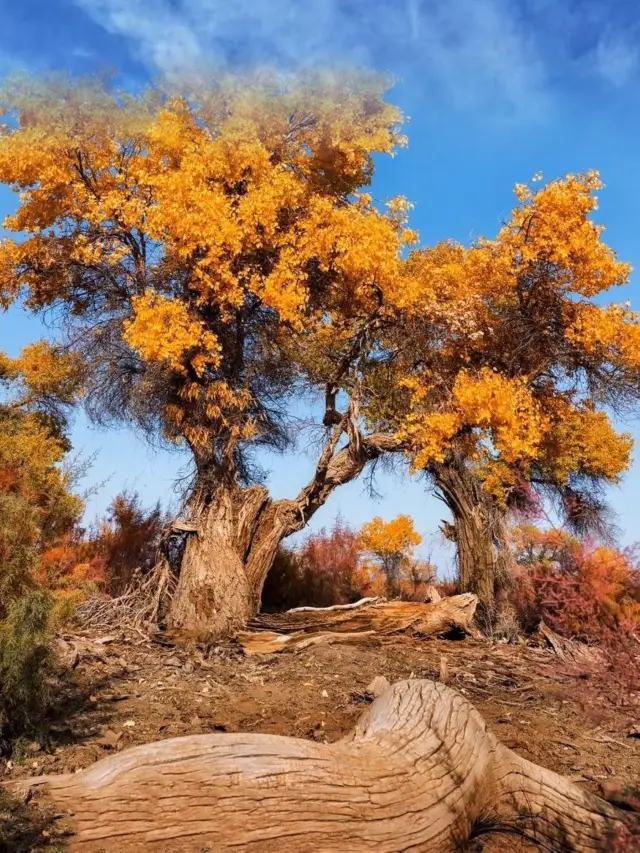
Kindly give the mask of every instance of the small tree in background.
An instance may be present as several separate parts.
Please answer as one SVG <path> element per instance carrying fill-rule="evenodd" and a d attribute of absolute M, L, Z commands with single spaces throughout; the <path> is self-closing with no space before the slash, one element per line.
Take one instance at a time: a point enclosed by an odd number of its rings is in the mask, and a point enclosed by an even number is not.
<path fill-rule="evenodd" d="M 379 516 L 364 524 L 360 531 L 360 541 L 362 549 L 370 554 L 375 564 L 381 571 L 385 580 L 385 590 L 388 597 L 397 596 L 400 592 L 400 582 L 410 574 L 414 559 L 415 548 L 421 543 L 422 537 L 416 532 L 411 516 L 401 514 L 387 523 Z"/>

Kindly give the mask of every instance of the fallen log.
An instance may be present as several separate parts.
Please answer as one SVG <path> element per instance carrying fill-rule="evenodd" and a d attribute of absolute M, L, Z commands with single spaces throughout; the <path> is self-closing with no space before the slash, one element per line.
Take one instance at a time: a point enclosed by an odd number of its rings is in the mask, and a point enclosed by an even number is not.
<path fill-rule="evenodd" d="M 353 633 L 367 631 L 373 631 L 385 635 L 403 633 L 424 636 L 435 636 L 458 632 L 469 635 L 476 635 L 473 622 L 478 600 L 471 592 L 446 598 L 432 603 L 376 600 L 372 602 L 358 602 L 358 607 L 303 608 L 276 614 L 259 614 L 250 621 L 248 627 L 254 630 L 265 630 L 281 634 L 324 631 Z"/>
<path fill-rule="evenodd" d="M 348 737 L 330 745 L 270 735 L 218 734 L 183 737 L 131 748 L 72 775 L 39 777 L 8 785 L 15 791 L 44 787 L 57 808 L 73 813 L 75 835 L 69 843 L 69 853 L 197 853 L 203 849 L 224 853 L 393 853 L 412 851 L 451 853 L 461 849 L 474 832 L 486 834 L 489 821 L 498 830 L 530 838 L 546 850 L 587 852 L 611 850 L 610 839 L 624 827 L 620 811 L 555 774 L 514 754 L 489 733 L 482 718 L 462 695 L 440 683 L 413 679 L 393 685 L 371 704 Z"/>

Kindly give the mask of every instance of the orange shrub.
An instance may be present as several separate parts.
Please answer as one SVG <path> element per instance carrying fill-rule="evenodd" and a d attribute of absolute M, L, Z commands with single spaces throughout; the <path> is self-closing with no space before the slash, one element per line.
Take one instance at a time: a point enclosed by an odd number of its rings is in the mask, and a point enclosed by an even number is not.
<path fill-rule="evenodd" d="M 542 530 L 530 525 L 523 525 L 513 530 L 516 582 L 513 586 L 512 596 L 522 627 L 526 630 L 534 630 L 541 619 L 561 634 L 591 642 L 600 642 L 613 631 L 632 631 L 640 628 L 640 572 L 634 562 L 632 551 L 621 551 L 609 546 L 582 542 L 566 532 L 557 530 Z"/>

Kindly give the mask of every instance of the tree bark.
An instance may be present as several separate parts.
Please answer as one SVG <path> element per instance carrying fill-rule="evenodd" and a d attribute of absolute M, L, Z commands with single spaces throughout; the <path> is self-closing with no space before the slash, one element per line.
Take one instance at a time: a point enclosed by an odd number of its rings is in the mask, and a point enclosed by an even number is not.
<path fill-rule="evenodd" d="M 244 488 L 234 485 L 218 485 L 213 489 L 196 488 L 191 506 L 188 533 L 177 586 L 168 610 L 168 623 L 173 628 L 210 636 L 225 636 L 242 626 L 258 611 L 263 585 L 282 539 L 303 528 L 336 487 L 357 477 L 368 463 L 388 450 L 397 449 L 393 437 L 375 434 L 363 437 L 352 434 L 347 447 L 337 448 L 338 441 L 345 430 L 344 426 L 334 427 L 320 457 L 313 478 L 293 500 L 273 500 L 264 486 Z"/>
<path fill-rule="evenodd" d="M 493 612 L 495 608 L 496 598 L 508 575 L 508 560 L 505 542 L 505 514 L 482 488 L 480 482 L 458 457 L 452 457 L 444 463 L 431 466 L 429 470 L 435 481 L 437 494 L 449 508 L 453 517 L 453 524 L 445 527 L 445 534 L 455 542 L 460 591 L 475 593 L 488 611 Z"/>
<path fill-rule="evenodd" d="M 612 836 L 624 827 L 620 812 L 556 774 L 522 759 L 497 741 L 474 708 L 456 691 L 435 682 L 414 680 L 396 683 L 372 703 L 347 738 L 330 745 L 270 735 L 220 734 L 183 737 L 137 747 L 101 761 L 81 772 L 63 776 L 38 777 L 8 786 L 22 791 L 43 786 L 57 807 L 73 813 L 76 833 L 69 844 L 69 853 L 113 851 L 120 853 L 196 853 L 203 850 L 243 853 L 375 853 L 455 853 L 475 834 L 486 833 L 488 826 L 529 837 L 547 851 L 603 851 L 611 849 Z"/>

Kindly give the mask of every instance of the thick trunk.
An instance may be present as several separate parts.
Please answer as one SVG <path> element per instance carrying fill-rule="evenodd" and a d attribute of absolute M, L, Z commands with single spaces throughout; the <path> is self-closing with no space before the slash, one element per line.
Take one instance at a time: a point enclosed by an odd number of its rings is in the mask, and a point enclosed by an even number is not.
<path fill-rule="evenodd" d="M 243 625 L 259 608 L 263 585 L 282 539 L 303 528 L 336 487 L 358 476 L 368 462 L 384 452 L 398 448 L 393 438 L 384 435 L 352 436 L 347 447 L 335 449 L 343 429 L 336 428 L 319 459 L 313 478 L 293 500 L 271 500 L 265 487 L 217 486 L 213 492 L 196 486 L 190 514 L 190 523 L 176 529 L 189 530 L 176 591 L 169 606 L 168 621 L 171 627 L 208 636 L 227 635 Z"/>
<path fill-rule="evenodd" d="M 448 505 L 453 517 L 453 523 L 447 530 L 447 535 L 455 542 L 460 586 L 461 591 L 475 593 L 483 604 L 490 612 L 494 610 L 497 594 L 505 581 L 507 572 L 507 556 L 504 541 L 505 521 L 504 514 L 489 495 L 484 492 L 479 482 L 460 460 L 453 459 L 445 463 L 433 466 L 430 470 L 434 478 L 439 496 Z"/>
<path fill-rule="evenodd" d="M 396 683 L 380 695 L 343 740 L 329 745 L 271 735 L 214 734 L 177 738 L 132 748 L 72 775 L 33 778 L 8 786 L 22 791 L 44 786 L 57 808 L 72 813 L 76 832 L 69 844 L 69 852 L 118 851 L 122 853 L 196 853 L 203 850 L 244 853 L 399 853 L 409 851 L 452 853 L 465 848 L 467 840 L 486 829 L 489 820 L 497 830 L 523 835 L 547 851 L 584 853 L 613 850 L 613 835 L 624 830 L 621 812 L 557 775 L 519 757 L 497 741 L 477 712 L 462 695 L 444 685 L 421 679 Z"/>
<path fill-rule="evenodd" d="M 213 499 L 192 507 L 192 519 L 197 530 L 188 536 L 182 560 L 178 584 L 169 611 L 169 621 L 172 627 L 217 636 L 229 634 L 242 625 L 257 612 L 264 580 L 286 529 L 265 489 L 261 487 L 218 489 Z"/>

